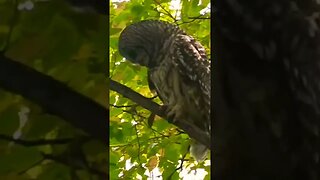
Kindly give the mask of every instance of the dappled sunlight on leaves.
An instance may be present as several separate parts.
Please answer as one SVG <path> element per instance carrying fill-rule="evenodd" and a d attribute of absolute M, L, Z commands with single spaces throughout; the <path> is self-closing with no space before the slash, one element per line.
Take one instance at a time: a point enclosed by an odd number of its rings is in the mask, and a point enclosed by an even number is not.
<path fill-rule="evenodd" d="M 200 164 L 195 164 L 195 162 L 188 153 L 188 149 L 190 142 L 188 135 L 182 132 L 162 118 L 155 116 L 152 128 L 148 127 L 148 119 L 150 115 L 150 111 L 148 111 L 114 91 L 110 91 L 109 95 L 110 115 L 110 153 L 112 157 L 110 172 L 115 170 L 117 172 L 112 172 L 112 179 L 126 179 L 134 177 L 137 179 L 156 179 L 161 177 L 166 180 L 169 176 L 173 179 L 179 179 L 180 172 L 188 167 L 199 168 L 207 173 L 211 170 L 208 165 Z M 211 1 L 206 0 L 201 2 L 197 1 L 190 2 L 181 0 L 181 8 L 175 8 L 171 5 L 171 1 L 138 0 L 140 1 L 118 2 L 113 2 L 110 6 L 110 39 L 109 48 L 110 78 L 128 87 L 142 95 L 150 98 L 156 96 L 149 91 L 146 73 L 147 75 L 147 71 L 145 67 L 141 67 L 124 60 L 118 51 L 118 39 L 121 31 L 128 25 L 132 23 L 147 19 L 158 19 L 175 23 L 180 24 L 181 28 L 191 34 L 203 44 L 208 51 L 210 47 L 210 13 L 205 13 L 201 15 L 200 11 L 206 8 Z M 152 100 L 161 105 L 159 97 Z M 182 168 L 179 168 L 181 164 L 183 158 Z M 176 12 L 181 10 L 181 14 Z M 202 172 L 203 177 L 206 173 Z M 188 172 L 183 173 L 188 174 Z"/>

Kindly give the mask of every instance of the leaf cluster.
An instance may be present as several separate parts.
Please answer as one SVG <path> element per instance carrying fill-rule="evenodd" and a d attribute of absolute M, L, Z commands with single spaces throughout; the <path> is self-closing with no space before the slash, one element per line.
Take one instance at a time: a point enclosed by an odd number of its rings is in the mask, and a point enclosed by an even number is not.
<path fill-rule="evenodd" d="M 126 179 L 135 177 L 145 179 L 152 176 L 150 172 L 157 167 L 163 178 L 179 179 L 180 175 L 179 172 L 190 167 L 194 169 L 203 168 L 209 173 L 209 166 L 203 164 L 205 163 L 196 164 L 187 151 L 190 144 L 190 140 L 187 134 L 165 120 L 156 116 L 152 127 L 148 124 L 148 120 L 151 115 L 150 111 L 144 109 L 130 100 L 125 98 L 120 94 L 110 90 L 109 96 L 110 118 L 110 165 L 111 179 Z M 118 39 L 121 32 L 127 25 L 146 19 L 155 19 L 167 21 L 176 24 L 193 36 L 205 46 L 209 53 L 210 43 L 210 11 L 203 14 L 199 13 L 209 5 L 209 1 L 180 1 L 180 8 L 176 9 L 172 8 L 171 1 L 143 0 L 138 1 L 120 2 L 110 2 L 110 39 L 109 50 L 110 78 L 130 88 L 146 97 L 151 98 L 155 96 L 149 90 L 146 77 L 147 69 L 130 63 L 121 56 L 118 51 Z M 154 101 L 161 105 L 160 99 L 155 97 Z M 206 177 L 210 177 L 210 173 Z"/>

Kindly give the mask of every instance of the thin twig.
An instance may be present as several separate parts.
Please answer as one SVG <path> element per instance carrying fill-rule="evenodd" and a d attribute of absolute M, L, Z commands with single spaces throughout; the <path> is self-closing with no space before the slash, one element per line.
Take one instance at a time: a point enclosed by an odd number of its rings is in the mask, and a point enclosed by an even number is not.
<path fill-rule="evenodd" d="M 108 146 L 118 148 L 122 147 L 126 147 L 134 145 L 138 143 L 139 142 L 135 142 L 131 141 L 129 143 L 116 145 L 110 145 Z M 148 142 L 153 141 L 157 139 L 170 138 L 169 136 L 154 136 L 156 137 L 152 137 L 144 141 L 140 141 L 140 143 Z"/>
<path fill-rule="evenodd" d="M 165 11 L 165 13 L 162 13 L 168 16 L 174 20 L 174 23 L 178 22 L 176 21 L 178 20 L 174 17 L 173 17 L 171 13 L 164 8 L 161 4 L 161 3 L 156 0 L 154 0 L 155 3 L 160 6 L 163 11 Z"/>
<path fill-rule="evenodd" d="M 141 147 L 138 133 L 137 124 L 134 125 L 134 126 L 136 133 L 137 140 L 138 146 L 138 159 L 140 165 L 141 162 L 140 157 Z"/>
<path fill-rule="evenodd" d="M 75 139 L 73 138 L 55 139 L 46 139 L 28 140 L 16 139 L 11 136 L 6 135 L 2 134 L 0 134 L 0 140 L 9 141 L 13 142 L 20 145 L 27 146 L 34 146 L 49 145 L 53 145 L 66 144 L 71 142 L 71 141 Z"/>
<path fill-rule="evenodd" d="M 116 105 L 110 104 L 108 105 L 116 108 L 127 108 L 135 106 L 137 106 L 137 104 L 129 105 Z"/>
<path fill-rule="evenodd" d="M 181 162 L 179 166 L 180 167 L 178 167 L 169 175 L 168 179 L 171 179 L 175 172 L 179 171 L 178 170 L 182 171 L 184 160 L 185 162 L 185 158 L 189 151 L 186 151 L 186 152 L 180 160 Z"/>
<path fill-rule="evenodd" d="M 211 17 L 200 17 L 204 15 L 200 15 L 196 17 L 188 17 L 188 19 L 211 19 Z"/>
<path fill-rule="evenodd" d="M 184 21 L 178 24 L 179 25 L 190 23 L 191 23 L 197 20 L 208 20 L 212 18 L 208 17 L 202 17 L 205 16 L 200 14 L 199 16 L 195 17 L 188 17 L 188 19 L 193 19 L 190 21 Z"/>

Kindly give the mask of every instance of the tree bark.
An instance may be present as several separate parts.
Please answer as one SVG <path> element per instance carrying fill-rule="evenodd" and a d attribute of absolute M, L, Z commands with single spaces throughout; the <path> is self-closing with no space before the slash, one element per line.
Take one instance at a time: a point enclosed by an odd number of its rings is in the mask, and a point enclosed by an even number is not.
<path fill-rule="evenodd" d="M 73 90 L 61 82 L 58 81 L 47 75 L 41 73 L 27 66 L 8 58 L 2 53 L 0 53 L 0 87 L 8 91 L 21 95 L 42 107 L 45 112 L 58 116 L 65 120 L 76 127 L 81 129 L 90 135 L 106 143 L 108 138 L 107 128 L 108 128 L 107 124 L 109 111 L 104 107 L 85 96 Z"/>
<path fill-rule="evenodd" d="M 147 109 L 153 113 L 165 119 L 168 119 L 165 113 L 160 110 L 160 105 L 159 105 L 148 98 L 145 97 L 136 92 L 129 88 L 117 82 L 110 79 L 109 78 L 110 84 L 110 89 L 115 91 L 134 102 Z M 175 125 L 186 132 L 190 137 L 205 145 L 210 149 L 211 149 L 210 142 L 210 138 L 206 133 L 196 126 L 192 124 L 187 122 L 187 121 L 180 120 L 178 121 L 171 122 Z"/>

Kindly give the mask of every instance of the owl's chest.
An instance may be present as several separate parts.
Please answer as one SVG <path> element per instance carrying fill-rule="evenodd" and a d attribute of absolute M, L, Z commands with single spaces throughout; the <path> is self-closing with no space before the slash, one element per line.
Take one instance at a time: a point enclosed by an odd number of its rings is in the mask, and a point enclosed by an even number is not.
<path fill-rule="evenodd" d="M 170 107 L 178 106 L 182 108 L 181 111 L 185 111 L 187 112 L 191 109 L 196 108 L 195 105 L 194 98 L 196 98 L 196 93 L 198 93 L 198 87 L 194 86 L 191 82 L 187 82 L 176 66 L 172 63 L 168 62 L 167 63 L 163 63 L 159 66 L 150 70 L 150 78 L 153 83 L 154 84 L 158 94 L 162 100 L 164 104 Z"/>
<path fill-rule="evenodd" d="M 149 70 L 150 79 L 154 85 L 156 89 L 158 95 L 163 102 L 163 104 L 167 106 L 171 114 L 175 114 L 175 119 L 181 119 L 192 122 L 198 126 L 203 129 L 207 128 L 205 123 L 203 123 L 207 117 L 207 110 L 205 110 L 204 99 L 201 93 L 201 90 L 198 84 L 190 79 L 189 80 L 181 73 L 179 73 L 178 67 L 168 62 Z"/>
<path fill-rule="evenodd" d="M 175 95 L 176 97 L 178 93 L 180 93 L 179 81 L 181 78 L 174 66 L 170 63 L 162 63 L 161 65 L 157 67 L 150 70 L 150 78 L 156 88 L 158 94 L 164 102 L 162 103 L 167 104 L 168 104 L 170 100 L 171 99 L 175 99 Z"/>

